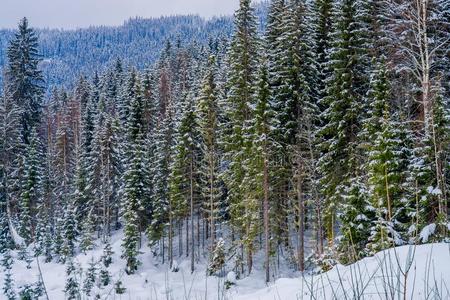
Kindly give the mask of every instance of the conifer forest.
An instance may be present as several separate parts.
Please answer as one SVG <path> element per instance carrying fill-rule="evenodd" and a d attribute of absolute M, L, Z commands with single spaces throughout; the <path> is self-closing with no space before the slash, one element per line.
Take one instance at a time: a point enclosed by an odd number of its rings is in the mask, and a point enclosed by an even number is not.
<path fill-rule="evenodd" d="M 15 30 L 0 30 L 0 257 L 0 299 L 186 299 L 450 299 L 450 0 L 272 0 L 263 2 L 240 0 L 234 15 L 206 19 L 192 15 L 147 19 L 131 19 L 119 27 L 93 27 L 71 31 L 34 28 L 31 20 L 22 18 Z M 447 273 L 429 285 L 434 291 L 422 294 L 406 283 L 414 276 L 404 270 L 375 296 L 369 296 L 363 283 L 346 286 L 345 280 L 325 283 L 304 293 L 313 275 L 327 274 L 371 262 L 385 253 L 400 251 L 402 259 L 414 251 L 423 252 Z M 282 283 L 283 278 L 296 278 L 296 294 L 274 295 L 263 289 Z M 161 271 L 165 295 L 151 285 L 154 268 Z M 259 286 L 260 294 L 245 296 L 251 285 Z M 187 282 L 168 288 L 181 273 Z M 415 285 L 424 285 L 419 275 Z M 337 290 L 327 292 L 334 283 Z M 196 294 L 208 282 L 208 288 Z"/>

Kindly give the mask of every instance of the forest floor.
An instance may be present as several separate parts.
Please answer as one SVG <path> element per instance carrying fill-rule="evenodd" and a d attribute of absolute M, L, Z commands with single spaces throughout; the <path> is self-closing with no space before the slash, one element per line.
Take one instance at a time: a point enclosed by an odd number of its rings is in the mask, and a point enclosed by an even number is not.
<path fill-rule="evenodd" d="M 136 275 L 129 276 L 124 273 L 125 263 L 120 257 L 121 249 L 121 234 L 115 234 L 110 242 L 114 251 L 113 262 L 109 269 L 112 276 L 112 282 L 108 287 L 94 289 L 92 295 L 100 295 L 102 299 L 157 300 L 248 300 L 353 299 L 450 299 L 450 244 L 431 244 L 416 246 L 405 246 L 381 252 L 373 257 L 366 258 L 353 265 L 346 266 L 338 265 L 328 272 L 317 275 L 303 275 L 286 270 L 277 272 L 282 278 L 275 280 L 268 285 L 264 284 L 264 272 L 260 255 L 255 260 L 255 269 L 251 276 L 239 280 L 229 289 L 223 288 L 226 277 L 206 276 L 206 263 L 201 261 L 196 265 L 196 272 L 190 273 L 190 260 L 186 258 L 177 263 L 179 269 L 177 273 L 169 270 L 167 264 L 162 265 L 159 259 L 153 258 L 149 249 L 145 246 L 139 259 L 142 263 Z M 46 289 L 50 300 L 64 299 L 64 288 L 66 276 L 65 265 L 54 263 L 43 263 L 43 258 L 39 259 Z M 16 288 L 37 281 L 38 275 L 37 261 L 32 262 L 31 269 L 26 269 L 26 263 L 17 259 L 18 252 L 14 252 L 13 279 Z M 74 260 L 79 270 L 87 270 L 90 260 L 98 261 L 104 249 L 100 246 L 86 254 L 78 254 Z M 114 284 L 120 279 L 127 291 L 121 295 L 115 295 Z M 79 272 L 78 276 L 81 286 L 84 274 Z M 0 271 L 0 286 L 2 286 L 4 274 Z M 92 299 L 86 297 L 80 299 Z"/>

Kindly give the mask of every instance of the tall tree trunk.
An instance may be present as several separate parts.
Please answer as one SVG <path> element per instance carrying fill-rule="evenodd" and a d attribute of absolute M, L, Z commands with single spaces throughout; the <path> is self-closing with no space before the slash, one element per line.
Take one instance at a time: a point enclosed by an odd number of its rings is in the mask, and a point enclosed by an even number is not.
<path fill-rule="evenodd" d="M 264 158 L 264 201 L 263 214 L 264 224 L 265 246 L 265 272 L 266 282 L 270 282 L 269 256 L 270 252 L 269 219 L 269 184 L 268 163 L 267 158 Z"/>
<path fill-rule="evenodd" d="M 209 174 L 210 180 L 210 231 L 211 247 L 211 251 L 214 249 L 215 245 L 215 230 L 216 232 L 215 226 L 215 222 L 214 209 L 215 211 L 214 202 L 214 165 L 215 167 L 214 159 L 215 158 L 211 157 L 210 162 L 210 176 Z"/>
<path fill-rule="evenodd" d="M 169 224 L 168 243 L 168 251 L 169 267 L 171 270 L 173 263 L 173 219 L 172 204 L 171 197 L 169 197 Z"/>
<path fill-rule="evenodd" d="M 297 192 L 298 202 L 299 216 L 298 214 L 299 222 L 299 228 L 298 232 L 299 236 L 298 262 L 299 271 L 303 272 L 305 268 L 304 259 L 304 221 L 305 217 L 304 204 L 303 197 L 302 182 L 302 178 L 301 173 L 299 173 L 297 177 Z M 302 170 L 299 170 L 299 172 L 302 172 Z"/>
<path fill-rule="evenodd" d="M 190 204 L 191 232 L 191 244 L 192 242 L 191 251 L 191 273 L 193 273 L 195 269 L 194 266 L 195 246 L 194 240 L 195 235 L 194 220 L 194 209 L 193 180 L 193 158 L 191 158 L 190 165 L 190 175 L 189 173 L 190 179 Z"/>

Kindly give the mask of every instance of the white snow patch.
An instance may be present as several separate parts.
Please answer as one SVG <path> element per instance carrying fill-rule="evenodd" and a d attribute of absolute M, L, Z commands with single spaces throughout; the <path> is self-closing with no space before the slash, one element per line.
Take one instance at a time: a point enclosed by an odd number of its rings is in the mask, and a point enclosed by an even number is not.
<path fill-rule="evenodd" d="M 255 268 L 252 275 L 238 280 L 236 274 L 228 269 L 227 277 L 206 276 L 207 261 L 201 261 L 197 264 L 194 273 L 190 273 L 190 262 L 188 258 L 173 263 L 179 267 L 179 272 L 171 272 L 167 264 L 161 264 L 159 260 L 155 259 L 148 247 L 143 247 L 139 258 L 142 263 L 137 274 L 128 276 L 124 273 L 125 261 L 120 258 L 122 234 L 116 234 L 110 239 L 113 252 L 113 262 L 109 269 L 112 277 L 111 284 L 103 288 L 95 288 L 93 295 L 98 293 L 101 299 L 122 299 L 137 300 L 152 299 L 156 300 L 169 299 L 192 299 L 205 300 L 216 299 L 239 300 L 271 300 L 278 299 L 287 300 L 312 299 L 384 299 L 384 288 L 390 288 L 386 274 L 394 274 L 393 282 L 403 282 L 402 274 L 407 266 L 411 266 L 407 280 L 407 299 L 423 299 L 432 292 L 434 296 L 440 294 L 440 299 L 450 299 L 449 289 L 434 291 L 433 289 L 450 286 L 450 244 L 431 244 L 416 246 L 403 246 L 381 252 L 373 257 L 366 258 L 353 265 L 347 266 L 338 265 L 325 274 L 313 275 L 286 272 L 286 270 L 277 270 L 285 277 L 289 276 L 293 278 L 281 278 L 266 285 L 264 279 L 263 256 L 255 256 Z M 65 266 L 57 263 L 43 263 L 44 259 L 40 259 L 43 277 L 50 299 L 64 299 Z M 17 260 L 17 253 L 13 252 L 14 260 L 13 273 L 15 288 L 25 284 L 36 282 L 38 277 L 38 270 L 35 260 L 32 264 L 32 269 L 28 270 L 25 262 Z M 81 266 L 85 273 L 92 258 L 97 262 L 103 253 L 103 245 L 99 246 L 85 255 L 81 253 L 74 258 L 75 264 Z M 119 279 L 127 290 L 123 296 L 115 295 L 114 285 Z M 222 287 L 226 281 L 234 284 L 227 290 Z M 0 287 L 3 283 L 5 273 L 0 271 Z M 355 290 L 357 286 L 366 288 L 357 295 Z M 403 296 L 395 294 L 395 298 L 403 298 Z M 80 275 L 81 283 L 85 275 Z"/>
<path fill-rule="evenodd" d="M 229 273 L 228 271 L 227 277 L 227 281 L 232 284 L 236 284 L 237 280 L 237 277 L 235 272 L 234 271 L 230 271 Z"/>
<path fill-rule="evenodd" d="M 424 227 L 420 233 L 420 240 L 425 243 L 427 243 L 429 239 L 429 237 L 433 235 L 435 232 L 436 228 L 436 224 L 432 223 Z"/>

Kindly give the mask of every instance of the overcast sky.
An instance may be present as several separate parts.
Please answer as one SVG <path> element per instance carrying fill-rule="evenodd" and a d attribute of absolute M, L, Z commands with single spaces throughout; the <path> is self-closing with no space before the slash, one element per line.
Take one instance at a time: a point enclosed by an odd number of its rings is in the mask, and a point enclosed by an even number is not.
<path fill-rule="evenodd" d="M 85 27 L 92 25 L 121 25 L 124 21 L 131 17 L 139 16 L 144 17 L 155 17 L 163 15 L 184 14 L 198 14 L 206 17 L 210 17 L 216 15 L 232 14 L 234 10 L 238 7 L 239 0 L 0 0 L 0 28 L 16 28 L 19 19 L 24 16 L 28 17 L 30 22 L 33 27 L 63 28 L 70 29 Z"/>

